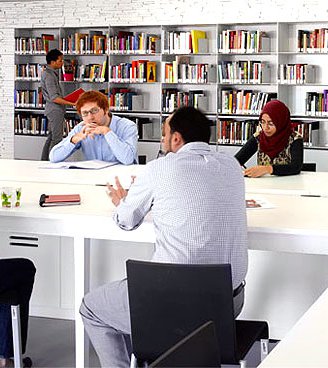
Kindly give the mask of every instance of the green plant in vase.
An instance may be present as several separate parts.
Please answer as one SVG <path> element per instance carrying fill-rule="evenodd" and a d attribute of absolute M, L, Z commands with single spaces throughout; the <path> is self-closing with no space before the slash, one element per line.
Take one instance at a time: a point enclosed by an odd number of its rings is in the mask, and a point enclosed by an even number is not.
<path fill-rule="evenodd" d="M 21 188 L 17 188 L 16 191 L 16 198 L 15 207 L 19 207 L 20 206 L 21 192 Z"/>
<path fill-rule="evenodd" d="M 1 195 L 2 207 L 11 207 L 11 201 L 12 195 L 10 194 L 8 194 L 4 192 L 2 192 Z"/>

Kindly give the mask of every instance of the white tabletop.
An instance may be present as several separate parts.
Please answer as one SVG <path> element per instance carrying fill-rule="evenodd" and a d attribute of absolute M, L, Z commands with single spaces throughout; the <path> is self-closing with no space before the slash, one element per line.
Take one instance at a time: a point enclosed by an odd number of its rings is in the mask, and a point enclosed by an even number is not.
<path fill-rule="evenodd" d="M 47 221 L 51 224 L 51 219 L 61 222 L 61 235 L 66 236 L 73 236 L 78 232 L 86 238 L 106 239 L 147 242 L 154 242 L 155 236 L 150 213 L 141 227 L 132 232 L 124 231 L 118 228 L 112 219 L 112 214 L 114 207 L 107 195 L 106 188 L 94 185 L 85 185 L 53 183 L 1 181 L 0 183 L 2 187 L 19 185 L 22 189 L 21 208 L 14 209 L 0 208 L 0 213 L 2 220 L 1 228 L 5 229 L 7 221 L 12 222 L 14 227 L 17 226 L 10 217 L 19 217 L 25 219 L 24 223 L 18 225 L 21 227 L 30 220 L 34 222 L 34 232 L 42 234 L 52 234 L 51 227 L 47 228 L 41 224 Z M 328 209 L 328 198 L 318 198 L 284 195 L 247 193 L 246 198 L 256 198 L 260 196 L 272 204 L 274 208 L 264 209 L 253 209 L 247 210 L 249 236 L 255 239 L 249 242 L 254 249 L 321 254 L 328 254 L 328 249 L 327 243 L 319 242 L 309 242 L 307 238 L 328 237 L 328 218 L 322 215 Z M 45 208 L 39 206 L 39 198 L 42 193 L 49 194 L 73 194 L 77 193 L 81 195 L 81 205 L 73 206 L 64 206 Z M 295 241 L 276 243 L 263 241 L 263 236 L 273 236 L 295 236 Z M 307 240 L 304 242 L 300 241 L 303 236 Z M 56 229 L 53 234 L 59 234 Z M 34 221 L 39 217 L 39 222 Z"/>
<path fill-rule="evenodd" d="M 20 160 L 0 159 L 0 180 L 15 181 L 21 182 L 58 183 L 89 185 L 113 183 L 116 175 L 118 176 L 125 187 L 129 187 L 131 180 L 131 175 L 136 175 L 142 171 L 144 167 L 143 165 L 116 165 L 98 170 L 80 169 L 48 169 L 42 168 L 48 162 L 40 161 Z"/>
<path fill-rule="evenodd" d="M 276 176 L 268 175 L 258 178 L 245 178 L 246 192 L 267 193 L 272 194 L 287 194 L 291 195 L 308 194 L 316 194 L 328 196 L 328 172 L 302 172 L 301 174 L 288 176 Z"/>
<path fill-rule="evenodd" d="M 121 230 L 114 222 L 112 218 L 114 207 L 106 192 L 106 188 L 93 185 L 77 185 L 73 184 L 20 182 L 19 185 L 22 189 L 21 206 L 18 208 L 4 208 L 0 207 L 0 213 L 1 219 L 0 226 L 0 230 L 31 232 L 39 234 L 70 236 L 83 236 L 84 238 L 121 240 L 137 242 L 148 242 L 153 243 L 155 238 L 151 218 L 149 215 L 140 227 L 132 232 Z M 40 207 L 39 202 L 40 194 L 80 194 L 82 204 L 78 205 L 47 207 Z M 15 187 L 18 182 L 10 181 L 0 181 L 0 187 Z"/>
<path fill-rule="evenodd" d="M 259 368 L 286 368 L 295 367 L 299 368 L 306 367 L 310 368 L 327 367 L 328 363 L 327 349 L 328 343 L 328 321 L 327 317 L 328 303 L 328 288 L 302 317 L 285 337 L 274 349 L 259 366 Z"/>
<path fill-rule="evenodd" d="M 143 165 L 117 165 L 98 170 L 74 169 L 42 169 L 41 167 L 48 163 L 40 161 L 0 159 L 0 180 L 17 181 L 25 182 L 28 181 L 38 182 L 61 183 L 88 185 L 92 184 L 104 184 L 107 182 L 113 182 L 114 176 L 117 174 L 128 187 L 131 175 L 136 175 L 142 171 L 144 167 Z M 292 195 L 305 194 L 315 194 L 328 195 L 328 172 L 303 172 L 299 175 L 287 176 L 275 176 L 267 175 L 260 178 L 245 178 L 246 192 L 250 192 L 270 194 L 288 194 Z"/>

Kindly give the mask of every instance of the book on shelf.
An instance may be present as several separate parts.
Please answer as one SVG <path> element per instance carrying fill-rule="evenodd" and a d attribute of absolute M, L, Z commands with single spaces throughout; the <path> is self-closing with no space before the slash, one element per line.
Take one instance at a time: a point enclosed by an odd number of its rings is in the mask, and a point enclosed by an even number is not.
<path fill-rule="evenodd" d="M 300 134 L 303 138 L 303 143 L 305 147 L 315 147 L 319 146 L 319 121 L 306 122 L 298 121 L 292 121 L 292 125 L 294 130 Z"/>
<path fill-rule="evenodd" d="M 298 64 L 279 64 L 279 82 L 282 84 L 299 84 L 314 83 L 315 81 L 316 70 L 314 65 L 302 64 L 296 63 Z"/>
<path fill-rule="evenodd" d="M 85 92 L 83 88 L 79 88 L 69 94 L 64 96 L 63 98 L 67 101 L 74 103 L 76 103 L 81 94 L 83 94 Z"/>
<path fill-rule="evenodd" d="M 199 53 L 199 40 L 202 39 L 206 39 L 206 32 L 202 30 L 195 30 L 195 29 L 190 31 L 192 44 L 192 52 L 196 54 Z M 201 52 L 203 52 L 202 50 Z"/>
<path fill-rule="evenodd" d="M 52 34 L 41 34 L 41 36 L 43 43 L 43 49 L 45 53 L 49 53 L 48 52 L 50 49 L 50 41 L 54 41 L 55 39 L 54 35 Z"/>
<path fill-rule="evenodd" d="M 219 119 L 217 123 L 217 140 L 218 144 L 242 144 L 246 143 L 257 130 L 258 128 L 258 120 L 238 120 L 231 119 L 227 120 L 223 119 Z"/>
<path fill-rule="evenodd" d="M 147 82 L 156 82 L 156 62 L 152 62 L 151 61 L 147 62 Z"/>

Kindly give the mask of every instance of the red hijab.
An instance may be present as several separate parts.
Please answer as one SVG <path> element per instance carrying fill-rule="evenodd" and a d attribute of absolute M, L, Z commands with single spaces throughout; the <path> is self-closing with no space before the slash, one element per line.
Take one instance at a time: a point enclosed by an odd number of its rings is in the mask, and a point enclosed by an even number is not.
<path fill-rule="evenodd" d="M 259 142 L 260 150 L 266 154 L 272 159 L 274 158 L 287 146 L 289 138 L 292 132 L 292 128 L 290 118 L 290 112 L 288 108 L 285 104 L 278 100 L 272 100 L 267 103 L 262 110 L 260 114 L 260 121 L 262 118 L 263 114 L 268 114 L 277 129 L 274 135 L 270 137 L 266 136 L 262 130 L 260 133 L 259 138 Z"/>

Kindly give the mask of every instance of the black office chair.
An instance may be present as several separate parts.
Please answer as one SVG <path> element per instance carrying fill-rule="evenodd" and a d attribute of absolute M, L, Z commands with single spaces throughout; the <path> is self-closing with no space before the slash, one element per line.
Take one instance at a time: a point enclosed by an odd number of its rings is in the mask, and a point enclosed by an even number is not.
<path fill-rule="evenodd" d="M 305 171 L 316 172 L 316 163 L 303 163 L 301 170 L 301 171 Z"/>
<path fill-rule="evenodd" d="M 10 305 L 11 309 L 12 327 L 13 348 L 14 352 L 14 368 L 27 368 L 32 366 L 32 360 L 28 357 L 22 358 L 22 348 L 21 327 L 20 312 L 20 308 L 18 300 L 18 296 L 16 292 L 12 290 L 0 293 L 0 304 Z"/>
<path fill-rule="evenodd" d="M 231 275 L 231 266 L 227 264 L 215 265 L 193 265 L 171 264 L 128 260 L 126 265 L 127 269 L 129 300 L 130 310 L 133 359 L 138 365 L 145 361 L 150 363 L 155 360 L 164 352 L 200 325 L 210 320 L 214 322 L 221 352 L 221 363 L 226 364 L 238 364 L 246 355 L 256 340 L 268 339 L 268 323 L 260 321 L 246 321 L 234 319 L 232 282 Z"/>
<path fill-rule="evenodd" d="M 145 165 L 147 160 L 147 156 L 145 155 L 139 155 L 138 157 L 138 161 L 139 165 Z"/>
<path fill-rule="evenodd" d="M 148 366 L 150 368 L 186 367 L 190 368 L 209 367 L 214 367 L 216 368 L 221 367 L 220 360 L 219 344 L 216 335 L 214 322 L 209 321 L 192 332 L 164 353 Z"/>

